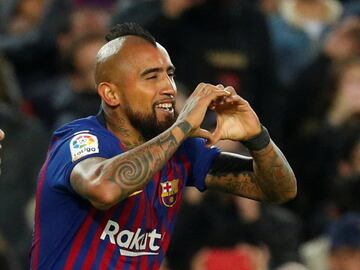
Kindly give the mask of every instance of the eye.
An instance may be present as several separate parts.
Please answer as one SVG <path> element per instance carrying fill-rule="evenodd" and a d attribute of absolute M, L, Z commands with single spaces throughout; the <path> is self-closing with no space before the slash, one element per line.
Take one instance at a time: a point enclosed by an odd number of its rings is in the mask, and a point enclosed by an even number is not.
<path fill-rule="evenodd" d="M 175 78 L 175 72 L 168 72 L 168 76 L 174 78 Z"/>
<path fill-rule="evenodd" d="M 153 75 L 148 77 L 145 79 L 148 80 L 157 79 L 157 75 Z"/>

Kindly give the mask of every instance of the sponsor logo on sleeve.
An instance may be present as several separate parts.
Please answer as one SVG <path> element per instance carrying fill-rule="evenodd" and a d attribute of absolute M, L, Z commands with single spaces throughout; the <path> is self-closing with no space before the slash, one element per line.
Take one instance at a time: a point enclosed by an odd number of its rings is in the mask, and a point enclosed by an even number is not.
<path fill-rule="evenodd" d="M 98 140 L 96 136 L 87 133 L 83 133 L 81 134 L 77 134 L 70 142 L 70 147 L 72 159 L 72 161 L 75 161 L 85 156 L 96 153 L 100 153 L 99 152 Z"/>

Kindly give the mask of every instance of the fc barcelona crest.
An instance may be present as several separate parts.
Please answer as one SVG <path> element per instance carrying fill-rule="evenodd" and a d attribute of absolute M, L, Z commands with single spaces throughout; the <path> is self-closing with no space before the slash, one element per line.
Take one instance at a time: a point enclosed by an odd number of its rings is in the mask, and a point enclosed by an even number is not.
<path fill-rule="evenodd" d="M 174 179 L 174 180 L 163 182 L 165 183 L 160 183 L 161 185 L 161 198 L 164 205 L 168 207 L 171 207 L 176 203 L 178 191 L 178 185 L 179 181 L 178 179 Z"/>

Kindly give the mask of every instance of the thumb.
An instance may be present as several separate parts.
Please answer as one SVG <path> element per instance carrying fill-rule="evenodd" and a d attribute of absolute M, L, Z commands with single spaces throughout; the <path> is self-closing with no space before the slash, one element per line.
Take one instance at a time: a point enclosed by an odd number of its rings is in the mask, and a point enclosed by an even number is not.
<path fill-rule="evenodd" d="M 217 123 L 215 129 L 212 133 L 213 139 L 216 143 L 217 142 L 222 139 L 226 139 L 221 137 L 223 136 L 222 134 L 222 128 L 224 120 L 223 119 L 218 113 L 217 116 Z"/>
<path fill-rule="evenodd" d="M 214 138 L 213 134 L 206 130 L 201 128 L 199 128 L 193 132 L 191 136 L 194 137 L 198 137 L 203 138 L 207 140 L 206 145 L 208 147 L 212 146 L 213 145 L 217 142 Z"/>
<path fill-rule="evenodd" d="M 219 127 L 216 127 L 216 128 L 212 134 L 213 139 L 215 142 L 215 143 L 222 139 L 223 139 L 222 136 L 221 131 Z"/>

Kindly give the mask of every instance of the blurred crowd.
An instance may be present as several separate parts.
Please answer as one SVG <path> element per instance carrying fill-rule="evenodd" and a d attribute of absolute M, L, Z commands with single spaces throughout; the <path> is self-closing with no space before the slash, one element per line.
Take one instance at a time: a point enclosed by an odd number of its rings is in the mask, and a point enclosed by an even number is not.
<path fill-rule="evenodd" d="M 248 100 L 292 165 L 298 180 L 298 197 L 285 205 L 271 205 L 233 196 L 209 192 L 203 193 L 190 189 L 186 192 L 168 255 L 162 268 L 169 270 L 359 270 L 360 261 L 360 1 L 352 0 L 120 0 L 0 0 L 0 127 L 6 134 L 6 139 L 2 142 L 0 188 L 0 270 L 20 270 L 29 268 L 28 255 L 30 249 L 37 173 L 44 160 L 51 132 L 66 122 L 98 112 L 100 103 L 94 85 L 93 72 L 96 53 L 105 42 L 104 36 L 113 25 L 124 22 L 137 22 L 149 30 L 168 51 L 176 68 L 179 106 L 199 82 L 232 85 L 241 96 Z M 219 145 L 223 150 L 246 154 L 246 149 L 239 143 L 223 141 Z M 211 130 L 216 123 L 215 115 L 209 111 L 203 126 Z"/>

